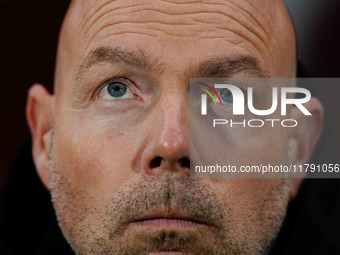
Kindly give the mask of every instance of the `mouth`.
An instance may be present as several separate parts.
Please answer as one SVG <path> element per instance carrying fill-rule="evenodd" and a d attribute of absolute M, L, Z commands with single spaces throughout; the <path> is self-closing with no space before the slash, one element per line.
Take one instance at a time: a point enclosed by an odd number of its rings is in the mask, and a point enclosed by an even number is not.
<path fill-rule="evenodd" d="M 196 228 L 202 226 L 207 226 L 207 223 L 203 222 L 196 218 L 191 216 L 184 213 L 176 212 L 165 212 L 159 211 L 157 212 L 151 212 L 136 218 L 130 221 L 128 225 L 139 227 L 147 227 L 167 229 L 183 229 Z"/>

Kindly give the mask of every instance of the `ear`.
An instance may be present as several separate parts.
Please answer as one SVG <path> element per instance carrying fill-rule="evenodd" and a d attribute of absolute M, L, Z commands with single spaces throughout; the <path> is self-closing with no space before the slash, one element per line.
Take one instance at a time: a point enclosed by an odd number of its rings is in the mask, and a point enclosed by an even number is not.
<path fill-rule="evenodd" d="M 292 129 L 292 132 L 289 141 L 291 161 L 292 164 L 297 166 L 302 165 L 309 162 L 321 133 L 323 125 L 323 109 L 322 105 L 319 100 L 315 98 L 311 98 L 309 102 L 304 105 L 308 111 L 313 115 L 311 116 L 307 116 L 302 113 L 295 105 L 292 109 L 291 115 L 292 119 L 297 120 L 298 126 Z M 292 175 L 291 182 L 291 190 L 290 194 L 291 198 L 295 197 L 302 182 L 304 178 L 295 178 Z"/>
<path fill-rule="evenodd" d="M 28 123 L 32 136 L 32 145 L 33 157 L 36 168 L 39 176 L 42 182 L 47 189 L 49 189 L 49 164 L 50 142 L 52 129 L 54 108 L 54 96 L 49 93 L 42 85 L 38 84 L 34 84 L 30 89 L 28 93 L 28 97 L 26 109 L 26 116 Z"/>

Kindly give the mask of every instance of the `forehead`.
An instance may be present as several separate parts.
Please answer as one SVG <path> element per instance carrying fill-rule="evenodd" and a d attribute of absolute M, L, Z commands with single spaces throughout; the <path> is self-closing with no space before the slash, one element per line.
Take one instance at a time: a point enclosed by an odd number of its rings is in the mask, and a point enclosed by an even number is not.
<path fill-rule="evenodd" d="M 242 47 L 247 44 L 246 48 L 254 54 L 266 54 L 267 43 L 270 32 L 271 13 L 270 5 L 265 3 L 270 1 L 184 1 L 171 1 L 151 0 L 138 1 L 134 0 L 112 1 L 91 1 L 85 0 L 73 2 L 69 22 L 73 43 L 81 53 L 87 52 L 96 45 L 106 43 L 113 43 L 133 48 L 138 42 L 139 47 L 146 47 L 151 45 L 153 50 L 156 44 L 162 49 L 171 46 L 173 51 L 183 47 L 183 42 L 197 45 L 203 42 L 220 39 L 227 43 Z"/>
<path fill-rule="evenodd" d="M 201 36 L 202 32 L 205 32 L 204 37 L 216 36 L 225 29 L 229 30 L 241 36 L 249 33 L 259 36 L 263 32 L 268 33 L 270 16 L 269 6 L 264 4 L 267 1 L 257 1 L 253 3 L 250 1 L 236 1 L 226 0 L 218 2 L 206 1 L 197 2 L 169 1 L 151 0 L 138 1 L 134 0 L 114 1 L 107 0 L 103 1 L 86 1 L 86 3 L 80 6 L 76 4 L 75 11 L 80 13 L 78 28 L 80 28 L 81 33 L 84 37 L 97 35 L 101 33 L 105 35 L 105 30 L 109 30 L 114 27 L 122 33 L 136 32 L 141 33 L 146 32 L 147 35 L 154 36 L 158 36 L 162 33 L 166 33 L 171 36 L 180 36 L 189 37 Z M 216 29 L 211 31 L 212 26 Z"/>
<path fill-rule="evenodd" d="M 292 54 L 286 54 L 292 40 L 287 37 L 284 43 L 279 35 L 284 31 L 278 24 L 287 18 L 287 15 L 282 15 L 282 2 L 278 0 L 267 1 L 259 0 L 185 1 L 174 0 L 170 1 L 156 0 L 95 0 L 74 0 L 71 5 L 64 21 L 59 44 L 56 74 L 55 87 L 74 82 L 77 76 L 93 52 L 103 49 L 122 49 L 132 53 L 141 52 L 149 58 L 149 63 L 164 67 L 173 74 L 183 74 L 188 68 L 216 58 L 246 58 L 252 57 L 262 70 L 269 74 L 274 70 L 284 70 L 280 64 L 284 63 L 285 67 L 292 66 L 290 60 Z"/>

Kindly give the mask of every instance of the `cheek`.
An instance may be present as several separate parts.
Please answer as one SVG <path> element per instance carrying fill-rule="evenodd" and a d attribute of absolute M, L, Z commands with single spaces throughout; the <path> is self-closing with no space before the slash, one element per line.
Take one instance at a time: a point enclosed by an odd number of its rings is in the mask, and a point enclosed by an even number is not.
<path fill-rule="evenodd" d="M 247 166 L 262 165 L 269 164 L 274 166 L 278 166 L 286 164 L 287 160 L 288 146 L 288 140 L 287 131 L 280 129 L 276 130 L 270 130 L 266 132 L 261 132 L 256 136 L 250 137 L 245 141 L 243 140 L 240 144 L 239 151 L 239 155 L 241 155 L 241 164 Z"/>
<path fill-rule="evenodd" d="M 224 127 L 220 127 L 213 129 L 204 125 L 196 125 L 200 128 L 191 128 L 191 158 L 194 166 L 216 166 L 214 165 L 236 167 L 235 169 L 241 170 L 241 167 L 246 169 L 264 166 L 277 166 L 286 165 L 288 158 L 288 133 L 287 129 L 266 127 L 260 128 Z M 225 178 L 226 173 L 214 173 L 215 177 Z M 241 178 L 245 176 L 240 175 Z"/>
<path fill-rule="evenodd" d="M 138 148 L 138 140 L 130 138 L 129 134 L 107 127 L 107 125 L 97 124 L 82 123 L 77 126 L 82 128 L 76 128 L 67 126 L 56 128 L 54 139 L 53 152 L 53 159 L 59 172 L 67 178 L 73 190 L 85 198 L 93 198 L 94 203 L 100 203 L 105 204 L 105 202 L 110 201 L 126 182 L 133 179 L 135 174 L 132 169 L 131 163 L 136 153 L 133 148 Z"/>

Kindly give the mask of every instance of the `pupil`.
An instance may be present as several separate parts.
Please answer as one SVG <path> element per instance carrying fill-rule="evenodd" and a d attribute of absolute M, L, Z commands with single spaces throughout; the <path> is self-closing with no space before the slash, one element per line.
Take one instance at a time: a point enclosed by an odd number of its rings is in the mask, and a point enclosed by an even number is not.
<path fill-rule="evenodd" d="M 228 89 L 223 89 L 220 91 L 220 95 L 223 101 L 227 103 L 233 103 L 233 97 L 231 91 Z"/>
<path fill-rule="evenodd" d="M 118 82 L 113 82 L 108 85 L 107 90 L 108 92 L 111 96 L 116 98 L 121 97 L 125 94 L 127 89 L 125 84 Z"/>

